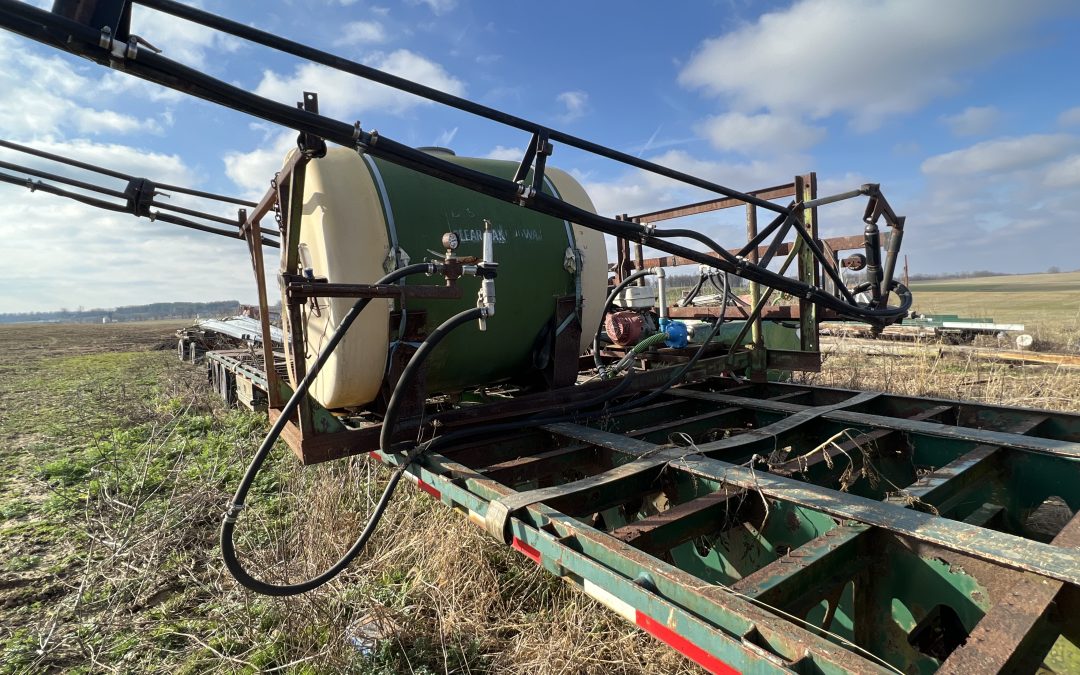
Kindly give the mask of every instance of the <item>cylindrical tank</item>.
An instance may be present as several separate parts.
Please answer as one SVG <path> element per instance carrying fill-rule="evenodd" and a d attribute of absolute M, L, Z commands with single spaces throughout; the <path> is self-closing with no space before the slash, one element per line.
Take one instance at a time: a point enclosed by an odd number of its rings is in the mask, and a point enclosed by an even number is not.
<path fill-rule="evenodd" d="M 495 260 L 499 263 L 496 312 L 483 333 L 471 325 L 460 328 L 443 341 L 426 364 L 427 392 L 446 392 L 517 379 L 533 370 L 537 349 L 553 327 L 557 297 L 581 295 L 582 314 L 581 352 L 589 346 L 601 317 L 607 278 L 607 253 L 601 234 L 345 148 L 330 147 L 326 156 L 307 163 L 299 237 L 301 266 L 335 283 L 372 283 L 397 266 L 442 258 L 441 236 L 453 230 L 461 237 L 456 256 L 481 256 L 483 220 L 490 220 L 495 231 Z M 325 408 L 364 406 L 376 398 L 388 367 L 388 354 L 399 345 L 399 324 L 390 320 L 395 301 L 373 300 L 332 355 L 310 391 Z M 317 314 L 308 302 L 303 311 L 309 366 L 354 302 L 351 298 L 319 299 Z M 407 300 L 401 310 L 426 313 L 425 330 L 429 332 L 449 316 L 475 305 L 480 281 L 470 276 L 457 281 L 463 292 L 460 300 Z M 548 166 L 544 191 L 591 212 L 595 210 L 583 188 L 569 174 Z M 442 158 L 478 171 L 510 179 L 518 166 L 515 162 L 458 157 L 445 150 L 431 149 Z M 409 278 L 405 283 L 444 285 L 442 276 Z M 575 249 L 580 252 L 580 269 L 575 272 Z"/>

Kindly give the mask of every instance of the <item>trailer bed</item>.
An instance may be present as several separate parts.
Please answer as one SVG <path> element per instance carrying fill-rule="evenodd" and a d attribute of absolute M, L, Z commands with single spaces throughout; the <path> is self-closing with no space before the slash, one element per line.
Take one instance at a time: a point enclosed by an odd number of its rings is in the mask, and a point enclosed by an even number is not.
<path fill-rule="evenodd" d="M 673 389 L 652 403 L 586 424 L 557 424 L 467 443 L 424 458 L 406 473 L 416 486 L 546 569 L 711 672 L 883 673 L 888 672 L 1075 672 L 1080 665 L 1080 549 L 1080 415 L 778 383 L 750 384 L 727 378 L 714 379 Z M 261 383 L 249 354 L 220 353 L 207 360 L 255 383 Z M 374 450 L 369 457 L 393 466 L 401 458 Z"/>

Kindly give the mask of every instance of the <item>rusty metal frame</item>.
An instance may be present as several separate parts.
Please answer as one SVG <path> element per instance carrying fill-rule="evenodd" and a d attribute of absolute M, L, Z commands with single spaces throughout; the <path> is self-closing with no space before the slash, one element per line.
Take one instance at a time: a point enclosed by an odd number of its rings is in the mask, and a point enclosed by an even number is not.
<path fill-rule="evenodd" d="M 798 224 L 793 228 L 790 223 L 778 219 L 759 232 L 757 220 L 758 206 L 748 201 L 726 197 L 631 216 L 623 215 L 620 219 L 644 225 L 743 206 L 746 210 L 747 246 L 728 251 L 754 264 L 771 261 L 777 254 L 790 256 L 781 274 L 792 261 L 796 262 L 799 281 L 816 286 L 820 284 L 823 269 L 806 237 L 825 253 L 826 264 L 831 263 L 830 280 L 837 275 L 836 254 L 840 251 L 864 247 L 866 239 L 861 235 L 819 240 L 817 206 L 822 200 L 818 200 L 816 172 L 794 177 L 792 183 L 751 191 L 747 195 L 766 200 L 793 198 L 793 204 L 812 204 L 797 213 Z M 762 320 L 794 320 L 799 322 L 802 358 L 795 361 L 793 370 L 819 371 L 821 360 L 817 336 L 819 320 L 840 318 L 837 314 L 801 297 L 797 306 L 785 307 L 766 306 L 773 290 L 763 293 L 759 283 L 750 282 L 752 312 L 748 314 L 733 308 L 668 306 L 668 315 L 674 318 L 713 319 L 723 310 L 727 319 L 747 319 L 747 325 L 732 344 L 731 354 L 748 352 L 750 356 L 749 378 L 758 383 L 766 379 L 768 357 L 762 334 Z M 695 264 L 695 260 L 673 255 L 645 258 L 640 242 L 634 242 L 635 254 L 631 260 L 629 240 L 616 237 L 617 261 L 613 267 L 616 283 L 634 270 Z M 793 242 L 784 241 L 791 229 L 796 229 Z M 749 347 L 741 346 L 747 332 L 751 337 Z M 842 290 L 832 281 L 833 291 L 838 297 Z M 860 190 L 836 198 L 860 195 Z M 768 246 L 763 243 L 769 236 L 773 237 Z M 706 254 L 719 259 L 716 253 Z"/>
<path fill-rule="evenodd" d="M 1058 493 L 1080 512 L 1080 415 L 784 384 L 713 379 L 673 390 L 661 400 L 589 425 L 561 424 L 448 449 L 409 470 L 418 487 L 456 509 L 527 556 L 713 672 L 881 672 L 940 667 L 940 672 L 1033 672 L 1058 640 L 1076 645 L 1078 628 L 1070 617 L 1080 595 L 1080 515 L 1048 542 L 1035 540 L 1023 525 L 1035 502 Z M 919 625 L 905 628 L 881 604 L 889 568 L 938 575 L 974 591 L 968 600 L 944 593 L 938 602 L 963 604 L 965 643 L 926 646 L 911 637 L 933 621 L 933 608 L 911 605 L 909 619 Z M 705 546 L 715 555 L 726 538 L 760 537 L 759 558 L 741 561 L 740 578 L 726 580 L 687 563 L 688 549 Z M 863 482 L 842 492 L 837 484 L 845 459 L 872 442 L 882 476 L 898 482 L 895 489 L 872 488 Z M 803 462 L 791 462 L 843 428 L 853 437 Z M 835 638 L 837 616 L 847 611 L 854 626 L 846 639 Z M 776 448 L 791 447 L 787 462 L 762 463 Z M 784 527 L 817 528 L 785 543 Z M 710 439 L 710 428 L 740 429 L 728 438 Z M 666 442 L 682 431 L 694 444 Z M 372 452 L 374 458 L 395 464 L 398 456 Z"/>

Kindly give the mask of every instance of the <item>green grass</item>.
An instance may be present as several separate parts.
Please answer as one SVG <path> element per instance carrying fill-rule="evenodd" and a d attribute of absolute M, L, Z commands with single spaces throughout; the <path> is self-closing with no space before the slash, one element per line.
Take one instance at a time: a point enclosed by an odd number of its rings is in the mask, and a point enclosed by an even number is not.
<path fill-rule="evenodd" d="M 622 621 L 418 491 L 400 489 L 365 553 L 337 581 L 297 598 L 263 598 L 240 588 L 222 567 L 217 539 L 221 513 L 266 428 L 265 416 L 222 407 L 206 387 L 204 371 L 179 363 L 161 335 L 169 332 L 161 327 L 68 326 L 0 327 L 0 515 L 0 674 L 42 672 L 256 672 L 278 668 L 295 673 L 589 672 L 644 673 L 695 672 L 685 659 Z M 300 469 L 290 451 L 278 446 L 250 494 L 236 537 L 240 556 L 257 577 L 296 581 L 322 571 L 351 544 L 390 472 L 361 458 Z M 350 644 L 354 623 L 374 616 L 390 627 L 369 655 Z"/>
<path fill-rule="evenodd" d="M 1072 351 L 1080 350 L 1080 271 L 1071 273 L 1024 275 L 920 282 L 912 283 L 915 311 L 928 314 L 957 314 L 964 317 L 991 318 L 1000 323 L 1021 323 L 1025 325 L 1025 331 L 1033 335 L 1047 348 Z"/>
<path fill-rule="evenodd" d="M 59 669 L 89 673 L 93 660 L 129 671 L 196 672 L 222 665 L 222 655 L 230 649 L 247 652 L 258 642 L 257 666 L 283 663 L 288 651 L 273 637 L 221 629 L 224 604 L 183 578 L 204 575 L 215 554 L 216 515 L 242 472 L 241 455 L 252 448 L 264 432 L 265 417 L 250 412 L 219 409 L 204 390 L 199 372 L 175 362 L 167 352 L 131 351 L 5 360 L 0 392 L 4 412 L 0 417 L 0 457 L 6 468 L 0 483 L 0 556 L 11 579 L 3 588 L 0 639 L 0 674 Z M 271 466 L 258 487 L 270 493 L 264 505 L 273 507 L 276 473 Z M 226 622 L 241 626 L 251 615 L 246 611 Z M 128 630 L 108 629 L 118 621 L 130 625 Z"/>

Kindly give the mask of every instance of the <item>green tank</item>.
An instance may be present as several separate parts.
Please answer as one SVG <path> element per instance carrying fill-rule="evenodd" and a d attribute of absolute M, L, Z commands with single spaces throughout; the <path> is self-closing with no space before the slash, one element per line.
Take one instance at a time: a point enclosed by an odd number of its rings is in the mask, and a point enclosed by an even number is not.
<path fill-rule="evenodd" d="M 306 172 L 300 239 L 300 260 L 315 276 L 342 283 L 372 283 L 391 269 L 411 263 L 442 258 L 442 234 L 455 231 L 461 241 L 455 255 L 481 257 L 484 220 L 492 222 L 498 271 L 495 316 L 488 320 L 486 332 L 466 325 L 448 336 L 431 356 L 426 369 L 427 391 L 445 392 L 521 378 L 534 369 L 534 352 L 544 333 L 553 330 L 557 297 L 580 297 L 583 329 L 579 349 L 585 351 L 601 318 L 607 275 L 607 256 L 602 234 L 343 148 L 330 148 L 326 157 L 309 162 Z M 362 406 L 374 400 L 386 371 L 389 353 L 399 345 L 399 322 L 391 322 L 392 301 L 373 301 L 329 360 L 311 390 L 316 399 L 327 408 Z M 408 299 L 401 310 L 427 313 L 423 332 L 429 332 L 448 317 L 475 305 L 480 280 L 465 276 L 457 282 L 464 294 L 460 300 Z M 348 298 L 320 299 L 318 313 L 305 309 L 309 365 L 354 301 Z M 565 172 L 548 167 L 544 191 L 582 208 L 595 210 L 583 188 Z M 443 159 L 503 178 L 511 178 L 518 166 L 515 162 L 457 157 L 445 150 L 431 149 Z M 406 284 L 444 284 L 442 277 L 413 276 Z"/>

